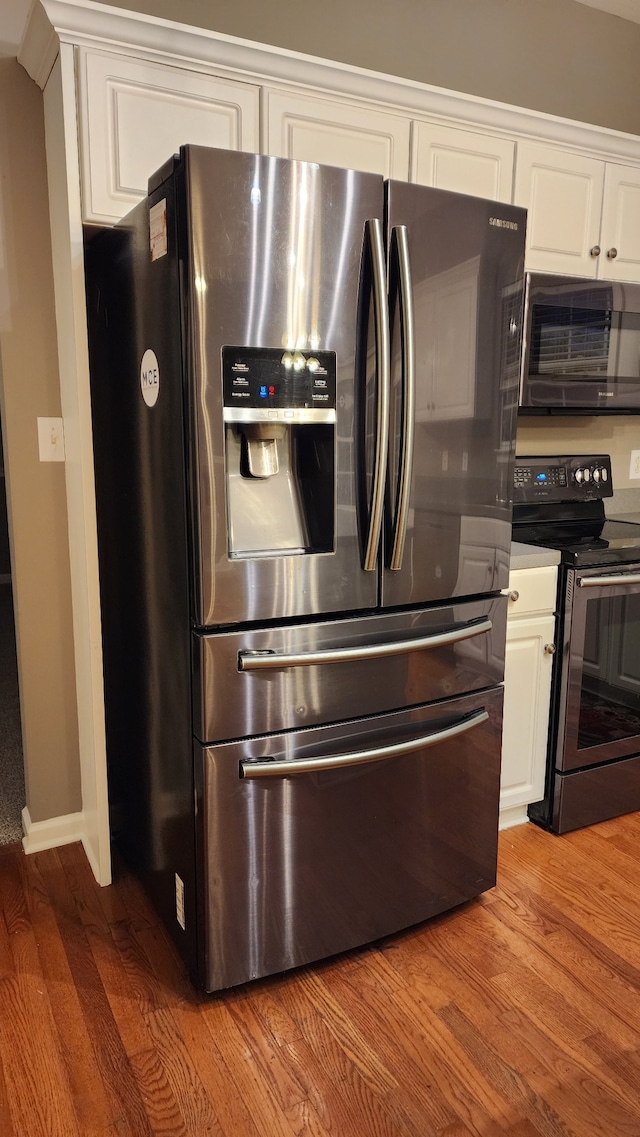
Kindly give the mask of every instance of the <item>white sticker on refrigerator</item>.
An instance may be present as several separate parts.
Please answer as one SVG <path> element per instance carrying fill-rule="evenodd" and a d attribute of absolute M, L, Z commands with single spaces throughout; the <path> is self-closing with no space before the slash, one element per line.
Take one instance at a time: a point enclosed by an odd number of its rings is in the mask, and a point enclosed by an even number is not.
<path fill-rule="evenodd" d="M 175 877 L 176 903 L 176 917 L 177 921 L 183 930 L 185 930 L 184 886 L 184 883 L 176 872 Z"/>
<path fill-rule="evenodd" d="M 166 199 L 163 199 L 151 208 L 149 213 L 150 235 L 150 242 L 151 260 L 155 261 L 167 254 L 167 230 L 166 207 Z"/>
<path fill-rule="evenodd" d="M 159 393 L 159 367 L 157 358 L 155 354 L 151 349 L 147 349 L 142 358 L 140 372 L 140 382 L 142 394 L 145 402 L 149 407 L 153 407 L 157 401 Z"/>

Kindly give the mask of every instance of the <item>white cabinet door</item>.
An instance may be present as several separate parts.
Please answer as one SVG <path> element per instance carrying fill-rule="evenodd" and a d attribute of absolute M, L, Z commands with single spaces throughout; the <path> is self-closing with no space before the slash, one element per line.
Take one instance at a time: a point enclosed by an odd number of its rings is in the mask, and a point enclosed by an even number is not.
<path fill-rule="evenodd" d="M 78 59 L 79 108 L 81 141 L 83 221 L 112 222 L 125 215 L 136 202 L 146 195 L 148 178 L 185 144 L 190 143 L 258 152 L 259 148 L 259 87 L 220 79 L 184 69 L 157 64 L 124 56 L 80 49 Z"/>
<path fill-rule="evenodd" d="M 264 152 L 271 155 L 349 168 L 408 181 L 410 125 L 409 119 L 372 109 L 359 107 L 342 100 L 320 99 L 265 87 L 263 119 Z"/>
<path fill-rule="evenodd" d="M 595 278 L 598 271 L 598 255 L 593 251 L 599 248 L 604 175 L 604 162 L 567 152 L 554 147 L 519 141 L 518 145 L 514 189 L 514 204 L 528 208 L 526 259 L 527 269 Z"/>
<path fill-rule="evenodd" d="M 411 165 L 411 180 L 421 184 L 500 201 L 511 202 L 512 192 L 515 144 L 510 140 L 415 120 L 413 127 Z"/>
<path fill-rule="evenodd" d="M 609 163 L 606 164 L 601 239 L 601 251 L 598 275 L 603 278 L 609 278 L 624 281 L 640 281 L 640 168 L 630 167 Z"/>
<path fill-rule="evenodd" d="M 502 828 L 526 820 L 526 805 L 541 800 L 544 795 L 551 684 L 555 622 L 553 611 L 555 606 L 557 570 L 554 566 L 536 569 L 518 570 L 510 574 L 510 595 L 507 625 L 500 808 L 500 824 Z"/>

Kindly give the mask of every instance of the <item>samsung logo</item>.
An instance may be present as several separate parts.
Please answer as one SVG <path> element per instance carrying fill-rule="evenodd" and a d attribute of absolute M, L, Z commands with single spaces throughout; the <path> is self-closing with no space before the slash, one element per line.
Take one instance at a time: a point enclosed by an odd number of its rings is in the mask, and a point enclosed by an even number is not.
<path fill-rule="evenodd" d="M 489 217 L 489 224 L 492 226 L 517 231 L 519 227 L 517 222 L 495 217 Z"/>

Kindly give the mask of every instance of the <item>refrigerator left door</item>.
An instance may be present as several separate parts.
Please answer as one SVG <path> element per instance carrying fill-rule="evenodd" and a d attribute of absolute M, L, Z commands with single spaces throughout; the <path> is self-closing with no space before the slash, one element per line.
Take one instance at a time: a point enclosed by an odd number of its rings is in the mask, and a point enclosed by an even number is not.
<path fill-rule="evenodd" d="M 183 281 L 187 318 L 187 388 L 191 419 L 191 489 L 194 562 L 194 621 L 199 627 L 370 608 L 378 602 L 377 548 L 370 522 L 383 497 L 382 481 L 385 440 L 374 436 L 375 405 L 384 392 L 385 345 L 379 341 L 387 319 L 382 239 L 383 183 L 379 176 L 261 156 L 194 147 L 183 148 L 185 205 Z"/>

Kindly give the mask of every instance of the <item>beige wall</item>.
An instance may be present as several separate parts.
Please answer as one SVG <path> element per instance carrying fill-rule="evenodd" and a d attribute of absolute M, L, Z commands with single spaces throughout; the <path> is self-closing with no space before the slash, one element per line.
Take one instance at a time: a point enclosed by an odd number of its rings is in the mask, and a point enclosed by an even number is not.
<path fill-rule="evenodd" d="M 117 6 L 441 86 L 629 132 L 640 133 L 640 26 L 570 0 L 299 0 L 215 0 L 111 0 Z"/>
<path fill-rule="evenodd" d="M 27 796 L 31 819 L 35 822 L 81 809 L 72 631 L 64 463 L 39 463 L 36 416 L 60 416 L 60 404 L 44 145 L 42 93 L 13 58 L 0 58 L 0 327 L 1 405 L 10 531 Z"/>
<path fill-rule="evenodd" d="M 640 480 L 629 480 L 630 454 L 632 449 L 640 450 L 640 416 L 576 417 L 551 416 L 544 418 L 522 418 L 519 423 L 517 438 L 517 453 L 523 455 L 537 455 L 595 453 L 610 454 L 612 459 L 612 484 L 616 490 L 631 488 L 640 490 Z"/>

